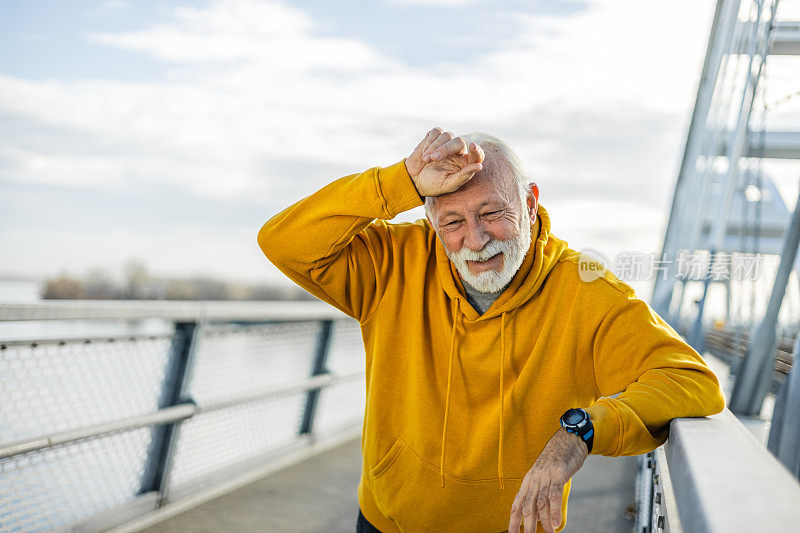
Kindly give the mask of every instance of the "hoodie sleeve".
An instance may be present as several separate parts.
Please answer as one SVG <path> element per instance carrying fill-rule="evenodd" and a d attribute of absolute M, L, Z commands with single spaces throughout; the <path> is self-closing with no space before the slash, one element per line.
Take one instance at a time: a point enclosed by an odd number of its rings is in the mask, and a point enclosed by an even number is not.
<path fill-rule="evenodd" d="M 264 224 L 258 234 L 258 243 L 265 256 L 291 279 L 312 294 L 362 322 L 377 305 L 382 291 L 380 286 L 384 281 L 391 264 L 391 236 L 385 224 L 371 224 L 376 219 L 390 220 L 399 213 L 422 204 L 422 199 L 418 194 L 408 173 L 404 160 L 385 168 L 377 167 L 336 180 L 315 193 L 281 211 Z"/>
<path fill-rule="evenodd" d="M 636 455 L 653 450 L 666 441 L 671 419 L 681 417 L 702 417 L 718 413 L 725 408 L 725 400 L 716 377 L 698 353 L 691 347 L 646 303 L 636 297 L 630 289 L 607 313 L 597 330 L 593 351 L 595 373 L 599 392 L 603 397 L 587 409 L 595 429 L 592 453 L 610 456 Z"/>

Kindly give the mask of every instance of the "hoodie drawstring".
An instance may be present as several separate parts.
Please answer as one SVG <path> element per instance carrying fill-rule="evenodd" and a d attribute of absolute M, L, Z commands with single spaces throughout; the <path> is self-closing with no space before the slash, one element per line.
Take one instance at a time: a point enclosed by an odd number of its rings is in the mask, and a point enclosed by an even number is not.
<path fill-rule="evenodd" d="M 455 352 L 457 323 L 460 315 L 457 308 L 458 300 L 453 300 L 453 326 L 451 334 L 447 384 L 443 425 L 440 464 L 441 487 L 445 486 L 444 466 L 445 452 L 446 433 L 449 411 L 450 397 L 452 378 L 453 361 Z M 503 312 L 501 316 L 501 329 L 500 333 L 501 341 L 500 364 L 499 396 L 500 408 L 498 446 L 498 473 L 501 491 L 504 489 L 503 476 L 503 448 L 504 394 L 504 365 L 506 348 L 505 335 L 505 325 L 507 312 Z"/>
<path fill-rule="evenodd" d="M 445 407 L 442 435 L 442 443 L 440 463 L 441 487 L 444 487 L 444 472 L 445 444 L 450 398 L 451 384 L 453 364 L 453 359 L 455 350 L 456 334 L 456 328 L 459 315 L 457 307 L 458 301 L 457 299 L 453 301 L 452 311 L 453 309 L 453 326 L 451 336 L 448 376 L 447 385 Z"/>
<path fill-rule="evenodd" d="M 504 487 L 503 482 L 503 464 L 502 460 L 503 454 L 502 450 L 503 438 L 504 401 L 504 375 L 505 339 L 505 327 L 506 311 L 501 314 L 501 332 L 500 375 L 500 381 L 499 398 L 500 406 L 499 429 L 498 452 L 498 472 L 501 491 Z"/>

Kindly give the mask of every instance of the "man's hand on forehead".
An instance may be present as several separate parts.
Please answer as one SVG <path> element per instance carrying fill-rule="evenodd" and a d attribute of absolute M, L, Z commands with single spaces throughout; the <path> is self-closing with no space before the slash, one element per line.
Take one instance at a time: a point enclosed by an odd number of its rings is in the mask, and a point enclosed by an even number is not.
<path fill-rule="evenodd" d="M 467 144 L 463 138 L 454 136 L 451 132 L 444 132 L 439 128 L 434 128 L 425 136 L 412 153 L 406 160 L 406 166 L 417 190 L 421 196 L 438 196 L 455 191 L 481 170 L 485 155 L 481 147 L 475 143 Z"/>

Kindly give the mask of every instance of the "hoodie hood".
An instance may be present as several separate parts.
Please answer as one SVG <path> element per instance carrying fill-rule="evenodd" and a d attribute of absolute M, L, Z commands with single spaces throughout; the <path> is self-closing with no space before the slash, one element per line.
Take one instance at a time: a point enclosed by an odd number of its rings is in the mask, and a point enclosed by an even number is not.
<path fill-rule="evenodd" d="M 457 306 L 467 321 L 490 319 L 515 309 L 530 299 L 539 291 L 547 276 L 557 263 L 569 244 L 551 234 L 551 222 L 547 210 L 539 203 L 536 217 L 539 222 L 538 235 L 533 238 L 525 259 L 509 285 L 487 311 L 482 316 L 470 305 L 466 298 L 463 284 L 455 267 L 448 257 L 440 240 L 435 237 L 435 249 L 438 275 L 445 291 L 450 299 L 457 302 Z"/>

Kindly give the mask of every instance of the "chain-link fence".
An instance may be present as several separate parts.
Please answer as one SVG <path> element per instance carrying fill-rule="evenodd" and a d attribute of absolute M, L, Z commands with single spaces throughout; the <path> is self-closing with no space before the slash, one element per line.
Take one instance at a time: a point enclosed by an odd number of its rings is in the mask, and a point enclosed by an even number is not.
<path fill-rule="evenodd" d="M 280 312 L 280 306 L 265 303 L 263 320 L 255 320 L 252 306 L 247 307 L 245 321 L 233 309 L 227 322 L 220 312 L 188 322 L 182 315 L 173 335 L 130 336 L 0 340 L 0 531 L 39 531 L 69 527 L 145 500 L 152 502 L 149 509 L 208 488 L 259 462 L 268 461 L 306 442 L 302 435 L 312 435 L 317 440 L 361 425 L 365 395 L 363 347 L 357 323 L 332 311 L 318 311 L 311 319 Z M 119 310 L 121 303 L 108 316 L 126 316 L 126 321 L 148 318 Z M 0 306 L 0 319 L 15 313 Z M 13 331 L 13 322 L 6 321 L 2 331 Z M 70 318 L 62 307 L 57 318 Z"/>

